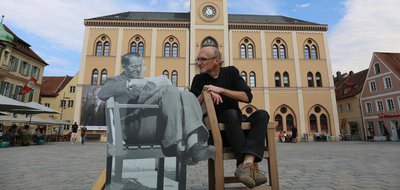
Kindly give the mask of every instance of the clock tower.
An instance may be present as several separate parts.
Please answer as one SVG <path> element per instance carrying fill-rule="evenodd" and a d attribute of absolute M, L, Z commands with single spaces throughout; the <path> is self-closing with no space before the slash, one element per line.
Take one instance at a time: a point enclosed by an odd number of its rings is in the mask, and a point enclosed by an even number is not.
<path fill-rule="evenodd" d="M 224 62 L 224 66 L 229 65 L 229 39 L 228 16 L 228 12 L 227 10 L 228 4 L 227 0 L 191 0 L 190 5 L 191 9 L 190 10 L 191 19 L 190 30 L 190 70 L 190 80 L 192 80 L 193 76 L 199 72 L 199 71 L 195 64 L 195 59 L 201 47 L 206 46 L 214 46 L 218 48 L 222 53 L 221 58 Z"/>

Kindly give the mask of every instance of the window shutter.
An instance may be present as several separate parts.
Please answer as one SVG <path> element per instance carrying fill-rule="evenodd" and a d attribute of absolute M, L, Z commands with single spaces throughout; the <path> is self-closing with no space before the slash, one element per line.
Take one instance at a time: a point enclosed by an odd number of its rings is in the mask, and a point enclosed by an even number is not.
<path fill-rule="evenodd" d="M 10 87 L 9 96 L 8 97 L 12 98 L 13 94 L 14 84 L 11 84 Z"/>
<path fill-rule="evenodd" d="M 0 94 L 1 96 L 3 91 L 4 85 L 4 81 L 1 81 L 0 90 Z"/>
<path fill-rule="evenodd" d="M 25 75 L 25 76 L 29 76 L 30 71 L 31 67 L 31 65 L 29 64 L 27 64 L 27 69 Z"/>

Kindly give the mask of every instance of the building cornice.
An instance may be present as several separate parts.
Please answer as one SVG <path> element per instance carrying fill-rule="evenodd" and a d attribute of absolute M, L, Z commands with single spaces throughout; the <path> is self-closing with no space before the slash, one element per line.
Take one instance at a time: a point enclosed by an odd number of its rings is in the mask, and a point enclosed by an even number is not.
<path fill-rule="evenodd" d="M 142 22 L 138 21 L 110 20 L 85 20 L 84 22 L 85 26 L 104 27 L 104 26 L 109 27 L 142 27 L 149 28 L 147 27 L 156 28 L 190 28 L 190 22 Z M 308 25 L 274 24 L 258 24 L 236 23 L 229 23 L 227 27 L 231 30 L 272 30 L 283 31 L 281 30 L 290 31 L 320 31 L 325 32 L 329 29 L 327 25 Z"/>

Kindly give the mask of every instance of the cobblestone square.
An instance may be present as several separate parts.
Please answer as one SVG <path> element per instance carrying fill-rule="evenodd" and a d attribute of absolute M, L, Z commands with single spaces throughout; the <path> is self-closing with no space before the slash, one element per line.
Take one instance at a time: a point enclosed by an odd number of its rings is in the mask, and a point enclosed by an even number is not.
<path fill-rule="evenodd" d="M 282 190 L 320 190 L 324 189 L 331 190 L 352 190 L 359 189 L 382 190 L 400 190 L 400 142 L 377 142 L 347 141 L 345 142 L 313 142 L 290 144 L 292 143 L 277 143 L 280 184 Z M 55 142 L 50 144 L 40 145 L 33 145 L 26 147 L 16 147 L 0 149 L 0 189 L 11 190 L 60 190 L 64 189 L 75 190 L 90 189 L 105 166 L 106 143 L 101 143 L 73 144 L 65 142 Z M 205 161 L 197 165 L 188 167 L 187 189 L 207 189 L 207 166 Z M 232 174 L 234 170 L 234 162 L 230 162 L 225 166 L 226 174 Z M 225 186 L 240 190 L 240 184 Z"/>

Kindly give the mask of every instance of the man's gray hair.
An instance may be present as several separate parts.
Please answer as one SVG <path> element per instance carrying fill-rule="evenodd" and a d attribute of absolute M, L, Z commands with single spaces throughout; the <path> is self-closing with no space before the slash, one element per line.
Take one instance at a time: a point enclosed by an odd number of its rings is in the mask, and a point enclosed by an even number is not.
<path fill-rule="evenodd" d="M 136 52 L 131 52 L 124 54 L 121 58 L 121 63 L 122 65 L 126 65 L 130 63 L 129 62 L 132 57 L 141 58 L 142 58 L 142 56 Z M 142 64 L 144 64 L 143 61 Z"/>

